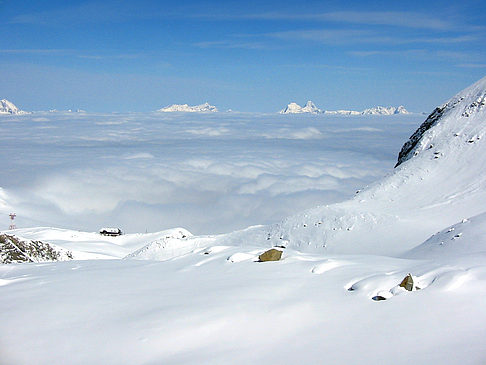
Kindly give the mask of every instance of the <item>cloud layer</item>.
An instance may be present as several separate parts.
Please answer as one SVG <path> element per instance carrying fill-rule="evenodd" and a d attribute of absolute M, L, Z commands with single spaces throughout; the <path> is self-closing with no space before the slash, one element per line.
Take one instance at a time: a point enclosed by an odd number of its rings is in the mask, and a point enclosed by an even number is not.
<path fill-rule="evenodd" d="M 93 230 L 103 226 L 116 225 L 129 232 L 152 231 L 179 226 L 200 234 L 225 232 L 256 224 L 271 223 L 295 212 L 321 204 L 329 204 L 349 197 L 358 189 L 383 175 L 393 166 L 395 155 L 403 141 L 421 120 L 421 116 L 352 118 L 235 114 L 201 115 L 131 114 L 99 115 L 75 113 L 37 113 L 29 116 L 0 118 L 0 129 L 9 133 L 0 133 L 0 140 L 3 146 L 4 173 L 0 178 L 0 185 L 4 190 L 4 210 L 13 209 L 17 212 L 19 225 L 48 225 Z"/>

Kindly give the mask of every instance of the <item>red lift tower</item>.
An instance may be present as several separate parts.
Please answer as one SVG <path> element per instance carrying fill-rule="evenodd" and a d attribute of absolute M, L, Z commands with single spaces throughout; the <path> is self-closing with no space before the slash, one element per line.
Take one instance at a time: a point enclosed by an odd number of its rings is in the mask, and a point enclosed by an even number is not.
<path fill-rule="evenodd" d="M 16 224 L 15 226 L 14 220 L 16 216 L 16 214 L 15 213 L 11 213 L 9 214 L 11 222 L 11 223 L 9 227 L 9 231 L 10 230 L 16 229 Z"/>

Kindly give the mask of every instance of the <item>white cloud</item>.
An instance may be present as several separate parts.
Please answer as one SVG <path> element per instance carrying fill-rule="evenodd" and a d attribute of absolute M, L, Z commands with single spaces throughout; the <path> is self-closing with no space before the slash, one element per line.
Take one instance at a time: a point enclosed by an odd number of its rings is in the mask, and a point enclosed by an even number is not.
<path fill-rule="evenodd" d="M 0 141 L 10 153 L 21 157 L 15 160 L 5 159 L 4 173 L 0 179 L 0 186 L 5 188 L 7 201 L 17 212 L 19 225 L 49 225 L 92 230 L 97 230 L 102 225 L 120 225 L 126 232 L 151 231 L 180 226 L 201 234 L 229 231 L 255 224 L 271 223 L 298 210 L 339 201 L 353 194 L 355 190 L 383 175 L 394 163 L 394 155 L 410 132 L 408 123 L 390 126 L 381 118 L 369 118 L 363 127 L 356 127 L 357 119 L 313 117 L 311 127 L 307 117 L 283 118 L 278 115 L 233 115 L 230 122 L 227 115 L 205 116 L 171 116 L 162 118 L 152 113 L 131 117 L 117 114 L 112 116 L 70 113 L 68 122 L 66 114 L 50 114 L 44 126 L 58 126 L 62 123 L 69 123 L 70 128 L 32 129 L 40 123 L 33 120 L 44 115 L 22 118 L 9 133 L 0 135 Z M 394 151 L 384 151 L 382 146 L 390 146 L 390 136 L 397 138 Z M 369 133 L 378 128 L 382 133 Z M 366 142 L 371 134 L 373 143 Z"/>

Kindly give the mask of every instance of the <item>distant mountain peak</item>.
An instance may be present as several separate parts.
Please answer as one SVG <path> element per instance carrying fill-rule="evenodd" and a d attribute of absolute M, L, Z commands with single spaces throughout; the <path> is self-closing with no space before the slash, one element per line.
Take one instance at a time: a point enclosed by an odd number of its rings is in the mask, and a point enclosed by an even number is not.
<path fill-rule="evenodd" d="M 199 105 L 191 106 L 187 105 L 189 104 L 175 104 L 156 110 L 159 112 L 196 112 L 200 113 L 211 112 L 218 112 L 218 108 L 212 105 L 211 105 L 207 102 L 204 103 Z"/>
<path fill-rule="evenodd" d="M 386 115 L 405 114 L 409 114 L 409 113 L 405 108 L 405 107 L 401 105 L 397 107 L 392 106 L 388 107 L 379 106 L 372 108 L 366 109 L 360 113 L 363 115 Z"/>
<path fill-rule="evenodd" d="M 363 110 L 364 111 L 347 110 L 343 110 L 323 111 L 316 106 L 312 101 L 307 101 L 304 107 L 294 102 L 289 103 L 286 108 L 283 109 L 278 113 L 283 114 L 298 114 L 305 113 L 316 114 L 339 115 L 387 115 L 406 114 L 410 114 L 405 108 L 405 107 L 401 105 L 397 107 L 390 106 L 388 107 L 379 106 Z"/>
<path fill-rule="evenodd" d="M 0 102 L 0 114 L 12 114 L 16 115 L 27 114 L 27 112 L 21 110 L 15 105 L 11 102 L 5 99 L 1 99 Z"/>
<path fill-rule="evenodd" d="M 304 107 L 302 107 L 298 104 L 294 102 L 289 103 L 286 108 L 283 109 L 278 113 L 283 114 L 299 114 L 303 113 L 318 114 L 323 112 L 311 101 L 307 101 Z"/>

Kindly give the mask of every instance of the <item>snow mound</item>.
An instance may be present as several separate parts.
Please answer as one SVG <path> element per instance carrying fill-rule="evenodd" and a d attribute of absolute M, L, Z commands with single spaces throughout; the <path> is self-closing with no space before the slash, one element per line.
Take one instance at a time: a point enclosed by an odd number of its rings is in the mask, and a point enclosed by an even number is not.
<path fill-rule="evenodd" d="M 304 107 L 302 107 L 296 103 L 294 102 L 289 103 L 286 108 L 283 109 L 278 113 L 283 114 L 299 114 L 303 113 L 318 114 L 322 112 L 312 101 L 307 101 L 307 102 Z"/>
<path fill-rule="evenodd" d="M 156 110 L 159 112 L 194 112 L 199 113 L 214 112 L 218 112 L 218 108 L 212 105 L 210 105 L 207 101 L 206 103 L 198 105 L 192 106 L 187 105 L 189 104 L 175 104 Z"/>
<path fill-rule="evenodd" d="M 195 248 L 194 241 L 189 239 L 192 235 L 190 232 L 182 228 L 177 228 L 169 231 L 168 230 L 166 235 L 150 243 L 126 256 L 127 259 L 156 260 L 162 261 L 166 259 L 183 255 L 191 252 Z"/>
<path fill-rule="evenodd" d="M 12 114 L 16 115 L 29 114 L 26 112 L 21 110 L 15 105 L 11 102 L 5 99 L 1 99 L 3 100 L 0 100 L 0 114 Z"/>
<path fill-rule="evenodd" d="M 486 253 L 486 212 L 468 219 L 464 219 L 460 222 L 448 227 L 432 236 L 422 244 L 405 254 L 405 257 L 422 259 L 423 258 L 431 258 L 446 257 L 481 253 Z"/>

